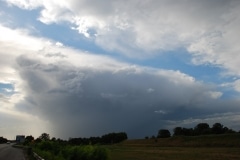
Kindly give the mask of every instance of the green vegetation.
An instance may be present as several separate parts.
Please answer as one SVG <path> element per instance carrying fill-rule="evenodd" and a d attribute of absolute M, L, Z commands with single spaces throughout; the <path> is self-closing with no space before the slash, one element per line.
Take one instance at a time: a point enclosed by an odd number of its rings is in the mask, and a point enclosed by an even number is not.
<path fill-rule="evenodd" d="M 125 132 L 121 132 L 119 133 L 112 133 L 106 134 L 101 137 L 97 137 L 83 138 L 79 137 L 81 138 L 70 138 L 69 141 L 70 144 L 79 145 L 97 144 L 111 144 L 118 143 L 127 139 L 128 138 L 126 133 Z"/>
<path fill-rule="evenodd" d="M 224 134 L 237 133 L 237 132 L 233 130 L 228 128 L 229 127 L 225 127 L 220 123 L 216 123 L 212 125 L 212 127 L 208 126 L 210 125 L 206 123 L 198 123 L 194 128 L 190 128 L 176 127 L 173 129 L 173 136 L 194 136 L 205 135 L 220 134 Z M 167 138 L 171 136 L 170 131 L 166 129 L 159 129 L 157 137 L 160 138 Z M 148 137 L 149 136 L 144 137 L 147 139 Z"/>
<path fill-rule="evenodd" d="M 123 145 L 126 146 L 130 146 L 149 147 L 230 147 L 234 148 L 232 147 L 240 148 L 240 136 L 240 135 L 239 133 L 231 134 L 211 135 L 191 136 L 175 136 L 168 138 L 163 138 L 147 139 L 129 140 L 125 141 L 122 143 L 118 144 L 119 146 Z"/>
<path fill-rule="evenodd" d="M 7 143 L 8 140 L 6 138 L 2 137 L 0 137 L 0 144 L 3 143 Z"/>
<path fill-rule="evenodd" d="M 106 146 L 109 150 L 109 160 L 155 160 L 190 160 L 194 159 L 195 160 L 236 160 L 240 159 L 240 151 L 239 153 L 240 145 L 240 134 L 236 133 L 236 134 L 211 135 L 197 136 L 177 136 L 168 138 L 148 139 L 132 140 L 128 140 L 118 144 Z"/>
<path fill-rule="evenodd" d="M 167 129 L 159 129 L 157 136 L 147 137 L 145 139 L 131 140 L 127 140 L 127 134 L 123 132 L 117 133 L 110 133 L 100 137 L 80 138 L 71 138 L 67 141 L 54 138 L 54 136 L 51 140 L 49 134 L 44 133 L 34 141 L 34 137 L 30 136 L 26 137 L 25 145 L 32 147 L 32 150 L 47 160 L 146 160 L 157 160 L 161 159 L 182 160 L 190 159 L 199 160 L 206 160 L 211 159 L 215 160 L 226 159 L 231 160 L 240 159 L 240 134 L 226 127 L 219 123 L 215 123 L 211 128 L 207 123 L 200 123 L 193 128 L 188 128 L 176 127 L 173 131 L 173 137 Z"/>
<path fill-rule="evenodd" d="M 50 160 L 107 160 L 108 158 L 108 152 L 106 148 L 99 146 L 88 145 L 80 146 L 76 146 L 66 145 L 60 144 L 56 142 L 47 141 L 43 141 L 34 146 L 34 152 L 35 152 L 45 159 Z"/>
<path fill-rule="evenodd" d="M 127 134 L 123 132 L 119 132 L 121 133 L 111 133 L 104 135 L 101 137 L 79 138 L 70 138 L 69 141 L 66 141 L 59 139 L 54 138 L 50 139 L 50 135 L 46 133 L 44 133 L 35 140 L 33 136 L 27 136 L 25 140 L 24 145 L 28 147 L 27 151 L 29 155 L 29 159 L 30 159 L 34 156 L 31 155 L 32 151 L 36 153 L 42 157 L 43 158 L 49 160 L 107 160 L 108 158 L 108 150 L 102 145 L 111 144 L 115 144 L 127 139 Z"/>
<path fill-rule="evenodd" d="M 217 123 L 213 124 L 212 128 L 206 123 L 199 123 L 193 128 L 186 128 L 178 127 L 174 128 L 174 134 L 172 135 L 177 136 L 181 135 L 188 136 L 196 136 L 201 135 L 218 134 L 224 134 L 235 133 L 237 132 L 233 130 L 228 128 L 229 127 L 224 127 L 221 123 Z"/>

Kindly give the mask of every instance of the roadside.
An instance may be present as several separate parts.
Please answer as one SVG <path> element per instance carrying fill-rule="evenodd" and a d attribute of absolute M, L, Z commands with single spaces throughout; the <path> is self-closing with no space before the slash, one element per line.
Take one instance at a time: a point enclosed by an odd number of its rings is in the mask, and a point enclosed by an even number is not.
<path fill-rule="evenodd" d="M 40 156 L 33 152 L 31 147 L 29 147 L 21 145 L 15 145 L 17 144 L 13 145 L 13 147 L 17 148 L 22 149 L 25 159 L 26 160 L 44 160 L 44 159 L 40 157 Z"/>

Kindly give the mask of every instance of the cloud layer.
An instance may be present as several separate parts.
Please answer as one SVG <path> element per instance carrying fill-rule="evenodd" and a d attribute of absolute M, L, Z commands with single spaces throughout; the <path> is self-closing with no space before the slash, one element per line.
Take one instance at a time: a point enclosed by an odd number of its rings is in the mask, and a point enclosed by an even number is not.
<path fill-rule="evenodd" d="M 73 0 L 69 1 L 47 1 L 43 0 L 37 1 L 17 1 L 8 0 L 7 3 L 16 5 L 24 9 L 33 9 L 40 8 L 41 12 L 39 18 L 40 21 L 47 24 L 53 23 L 70 22 L 73 28 L 85 36 L 93 39 L 95 43 L 107 50 L 119 52 L 131 57 L 142 57 L 171 50 L 175 50 L 178 48 L 184 48 L 194 55 L 193 63 L 198 64 L 212 64 L 225 68 L 234 74 L 239 74 L 238 52 L 240 51 L 237 41 L 239 32 L 238 28 L 240 21 L 238 14 L 240 7 L 239 2 L 235 0 L 225 1 L 214 0 L 210 2 L 206 1 L 183 1 L 185 2 L 161 0 L 161 1 L 152 0 L 144 2 L 134 1 L 129 2 L 116 0 L 110 1 L 107 0 L 96 3 L 96 2 L 82 0 L 78 1 Z M 235 61 L 228 57 L 236 57 Z"/>

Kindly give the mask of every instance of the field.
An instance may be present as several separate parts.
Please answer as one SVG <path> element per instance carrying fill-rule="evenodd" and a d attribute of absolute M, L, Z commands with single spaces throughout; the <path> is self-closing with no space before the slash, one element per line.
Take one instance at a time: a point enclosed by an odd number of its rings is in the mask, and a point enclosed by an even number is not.
<path fill-rule="evenodd" d="M 128 140 L 116 145 L 108 146 L 107 147 L 109 150 L 109 159 L 112 160 L 240 160 L 240 134 L 233 134 L 231 135 L 213 135 L 193 137 L 175 137 L 164 139 L 157 139 L 135 140 Z"/>

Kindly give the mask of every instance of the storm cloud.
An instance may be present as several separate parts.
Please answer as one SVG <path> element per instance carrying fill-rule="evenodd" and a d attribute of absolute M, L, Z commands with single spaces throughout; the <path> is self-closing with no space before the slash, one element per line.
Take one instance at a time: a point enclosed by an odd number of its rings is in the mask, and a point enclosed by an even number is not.
<path fill-rule="evenodd" d="M 80 64 L 71 65 L 71 62 L 61 60 L 47 63 L 49 56 L 42 57 L 41 61 L 35 56 L 25 56 L 23 55 L 16 60 L 20 77 L 24 80 L 24 89 L 26 93 L 23 101 L 31 108 L 26 108 L 25 112 L 31 110 L 32 114 L 35 114 L 50 122 L 51 133 L 60 137 L 69 138 L 66 136 L 95 136 L 110 132 L 119 131 L 126 131 L 130 137 L 142 137 L 157 132 L 158 128 L 171 126 L 170 120 L 177 121 L 191 117 L 197 118 L 207 114 L 210 116 L 211 114 L 222 113 L 229 109 L 220 104 L 219 97 L 222 95 L 214 89 L 214 86 L 204 84 L 195 80 L 194 78 L 178 71 L 164 70 L 121 63 L 116 66 L 114 60 L 108 59 L 108 65 L 104 60 L 96 66 L 91 66 Z M 78 53 L 78 59 L 84 58 L 85 54 Z M 232 105 L 231 108 L 237 110 L 236 106 Z M 23 111 L 25 108 L 18 108 Z M 214 112 L 216 108 L 219 112 Z M 94 62 L 89 61 L 89 64 Z M 101 68 L 101 65 L 106 66 Z"/>

